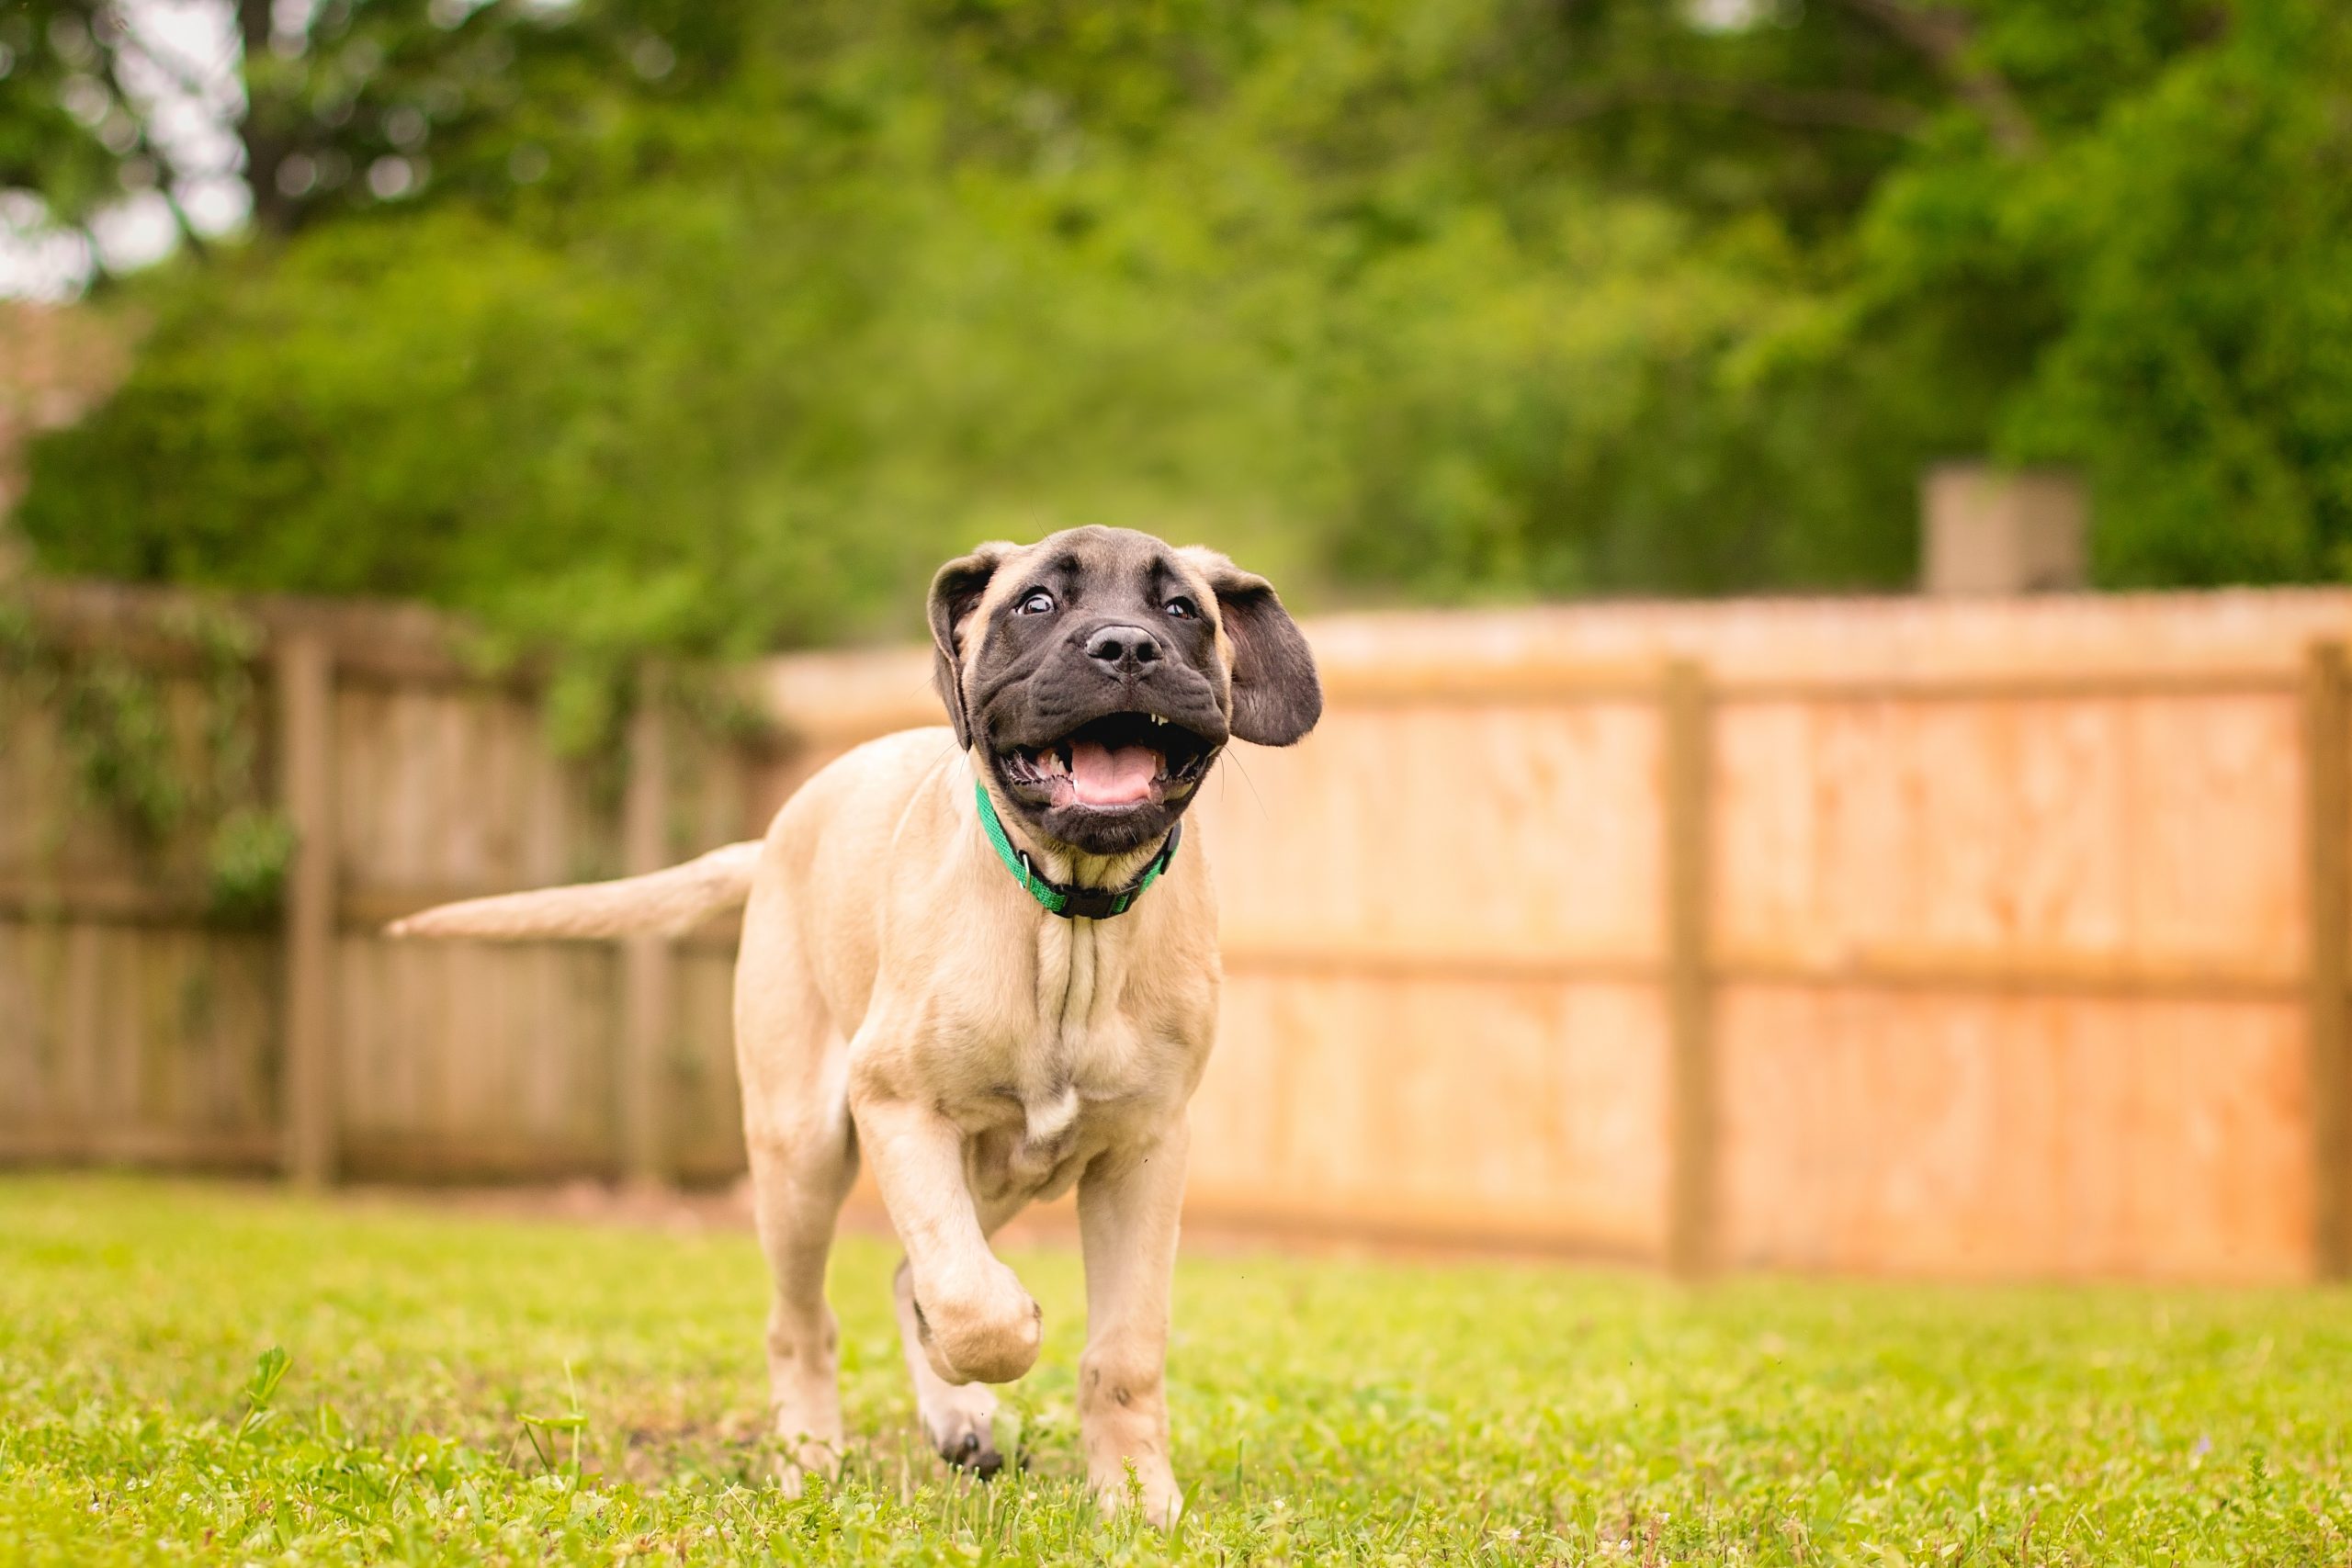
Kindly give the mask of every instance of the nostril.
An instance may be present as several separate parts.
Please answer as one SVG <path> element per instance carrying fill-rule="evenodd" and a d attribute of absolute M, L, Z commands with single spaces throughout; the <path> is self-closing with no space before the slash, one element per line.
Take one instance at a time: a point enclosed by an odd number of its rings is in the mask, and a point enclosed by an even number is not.
<path fill-rule="evenodd" d="M 1086 650 L 1089 657 L 1096 661 L 1120 667 L 1149 665 L 1160 658 L 1160 649 L 1155 638 L 1141 627 L 1115 626 L 1100 629 L 1088 641 Z"/>

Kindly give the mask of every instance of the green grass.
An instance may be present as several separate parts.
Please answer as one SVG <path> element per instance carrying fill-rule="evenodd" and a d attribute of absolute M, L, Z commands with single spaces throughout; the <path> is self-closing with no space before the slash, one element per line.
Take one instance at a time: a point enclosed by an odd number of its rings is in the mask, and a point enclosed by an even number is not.
<path fill-rule="evenodd" d="M 1520 1266 L 1447 1267 L 1193 1256 L 1182 1266 L 1170 1376 L 1178 1467 L 1191 1513 L 1174 1539 L 1095 1517 L 1080 1486 L 1071 1381 L 1083 1299 L 1075 1258 L 1042 1249 L 1012 1259 L 1047 1310 L 1046 1358 L 1007 1404 L 1029 1469 L 986 1487 L 950 1479 L 919 1447 L 887 1306 L 888 1247 L 850 1237 L 834 1265 L 850 1423 L 863 1447 L 842 1483 L 794 1503 L 765 1487 L 758 1345 L 765 1279 L 748 1235 L 673 1235 L 121 1179 L 0 1179 L 0 1559 L 34 1564 L 170 1561 L 822 1562 L 2146 1562 L 2352 1561 L 2352 1304 L 2344 1294 L 1959 1289 L 1744 1280 L 1693 1293 L 1640 1276 Z"/>

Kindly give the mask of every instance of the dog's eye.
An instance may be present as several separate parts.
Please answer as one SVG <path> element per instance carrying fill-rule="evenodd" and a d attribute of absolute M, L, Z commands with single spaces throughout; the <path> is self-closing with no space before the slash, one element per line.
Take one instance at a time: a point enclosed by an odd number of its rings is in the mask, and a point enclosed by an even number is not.
<path fill-rule="evenodd" d="M 1169 615 L 1180 619 L 1197 619 L 1200 613 L 1193 601 L 1182 596 L 1178 596 L 1168 601 L 1164 607 Z"/>
<path fill-rule="evenodd" d="M 1056 607 L 1054 598 L 1043 589 L 1032 592 L 1022 598 L 1015 606 L 1015 613 L 1023 615 L 1043 615 L 1051 613 Z"/>

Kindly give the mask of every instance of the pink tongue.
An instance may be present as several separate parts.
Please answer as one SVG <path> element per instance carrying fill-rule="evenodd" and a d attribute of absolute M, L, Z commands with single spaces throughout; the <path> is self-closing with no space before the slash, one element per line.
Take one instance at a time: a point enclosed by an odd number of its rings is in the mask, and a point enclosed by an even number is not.
<path fill-rule="evenodd" d="M 1070 773 L 1078 800 L 1086 805 L 1107 806 L 1129 804 L 1147 799 L 1160 765 L 1160 755 L 1148 748 L 1129 745 L 1114 750 L 1096 742 L 1073 742 L 1070 750 Z"/>

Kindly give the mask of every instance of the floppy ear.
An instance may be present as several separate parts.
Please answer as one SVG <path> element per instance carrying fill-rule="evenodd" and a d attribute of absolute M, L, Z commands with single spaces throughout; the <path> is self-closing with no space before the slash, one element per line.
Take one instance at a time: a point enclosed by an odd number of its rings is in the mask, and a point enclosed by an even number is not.
<path fill-rule="evenodd" d="M 1239 739 L 1268 746 L 1289 746 L 1313 729 L 1322 712 L 1322 695 L 1311 649 L 1267 580 L 1240 570 L 1221 554 L 1201 548 L 1184 553 L 1208 580 L 1218 602 L 1223 628 L 1233 646 L 1231 730 Z"/>
<path fill-rule="evenodd" d="M 928 615 L 934 645 L 934 683 L 949 716 L 959 748 L 968 750 L 971 743 L 970 725 L 963 691 L 959 627 L 978 605 L 999 565 L 1017 547 L 997 540 L 981 545 L 972 554 L 949 561 L 936 572 L 929 592 Z"/>

